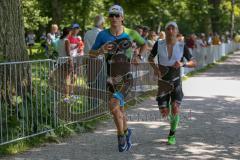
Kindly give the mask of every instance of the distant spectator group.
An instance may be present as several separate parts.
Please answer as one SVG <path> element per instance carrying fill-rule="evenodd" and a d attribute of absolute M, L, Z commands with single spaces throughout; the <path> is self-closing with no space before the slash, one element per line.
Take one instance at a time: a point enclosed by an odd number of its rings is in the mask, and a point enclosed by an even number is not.
<path fill-rule="evenodd" d="M 94 20 L 94 27 L 83 34 L 83 38 L 79 35 L 80 29 L 80 25 L 76 23 L 72 24 L 71 27 L 64 27 L 61 32 L 57 24 L 52 24 L 51 29 L 49 33 L 43 32 L 40 38 L 40 43 L 45 53 L 45 56 L 49 57 L 53 56 L 59 56 L 61 57 L 66 56 L 70 56 L 74 57 L 78 56 L 87 55 L 95 41 L 96 38 L 99 32 L 103 30 L 105 21 L 104 17 L 101 15 L 97 15 Z M 218 45 L 222 43 L 230 43 L 231 40 L 229 31 L 224 34 L 220 35 L 216 33 L 209 33 L 207 34 L 203 33 L 197 34 L 193 33 L 187 36 L 180 33 L 177 35 L 177 39 L 184 42 L 189 49 L 192 50 L 195 48 L 203 48 L 212 45 Z M 148 53 L 145 54 L 143 58 L 145 61 L 148 54 L 149 54 L 154 44 L 157 40 L 161 40 L 165 39 L 165 32 L 161 31 L 157 32 L 149 27 L 147 26 L 139 25 L 134 29 L 142 36 L 146 43 L 148 47 Z M 26 36 L 26 43 L 29 49 L 30 55 L 32 54 L 32 48 L 35 44 L 36 36 L 33 31 L 29 31 Z M 235 36 L 234 40 L 240 41 L 239 36 Z M 138 48 L 135 46 L 135 52 L 138 52 Z"/>

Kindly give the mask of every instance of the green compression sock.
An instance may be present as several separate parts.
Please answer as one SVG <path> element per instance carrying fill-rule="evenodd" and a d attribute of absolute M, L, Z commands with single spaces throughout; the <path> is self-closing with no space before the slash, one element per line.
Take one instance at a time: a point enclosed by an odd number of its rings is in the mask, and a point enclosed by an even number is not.
<path fill-rule="evenodd" d="M 176 131 L 176 129 L 178 126 L 180 120 L 180 116 L 178 115 L 172 116 L 174 115 L 170 115 L 170 127 L 172 128 L 169 128 L 173 131 Z"/>

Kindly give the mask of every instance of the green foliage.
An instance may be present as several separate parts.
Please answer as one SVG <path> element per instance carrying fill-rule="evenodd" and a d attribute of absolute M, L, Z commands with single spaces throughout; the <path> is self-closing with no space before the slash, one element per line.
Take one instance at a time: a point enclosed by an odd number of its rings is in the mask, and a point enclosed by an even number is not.
<path fill-rule="evenodd" d="M 63 124 L 64 125 L 59 126 L 55 131 L 56 132 L 58 136 L 62 137 L 66 137 L 72 135 L 74 132 L 75 131 L 68 126 Z"/>
<path fill-rule="evenodd" d="M 56 133 L 52 131 L 48 132 L 48 133 L 33 137 L 27 139 L 19 140 L 19 141 L 8 144 L 1 146 L 0 147 L 0 155 L 16 154 L 27 150 L 31 148 L 39 146 L 41 144 L 51 142 L 56 143 L 60 143 L 59 137 L 55 134 Z"/>
<path fill-rule="evenodd" d="M 22 0 L 23 17 L 24 21 L 24 25 L 27 30 L 38 30 L 39 28 L 39 26 L 43 26 L 47 24 L 51 20 L 50 18 L 46 16 L 42 16 L 41 11 L 39 7 L 39 4 L 37 0 Z"/>
<path fill-rule="evenodd" d="M 231 0 L 213 1 L 209 0 L 167 0 L 100 0 L 96 1 L 92 0 L 55 0 L 50 2 L 47 0 L 23 0 L 24 8 L 24 16 L 26 28 L 35 28 L 46 25 L 50 26 L 50 20 L 56 19 L 56 12 L 60 14 L 58 22 L 61 28 L 66 26 L 70 26 L 73 22 L 79 23 L 83 31 L 90 29 L 93 25 L 93 20 L 95 16 L 99 14 L 103 15 L 107 18 L 109 7 L 116 2 L 123 6 L 125 14 L 125 25 L 134 29 L 139 24 L 148 26 L 155 30 L 156 30 L 160 27 L 164 28 L 164 25 L 171 20 L 177 21 L 182 33 L 187 34 L 195 32 L 196 33 L 204 32 L 206 33 L 214 31 L 223 32 L 230 30 L 231 18 Z M 235 26 L 240 26 L 240 22 L 238 20 L 240 16 L 240 1 L 236 0 L 236 3 L 234 12 L 236 17 Z M 55 8 L 58 8 L 57 12 Z"/>

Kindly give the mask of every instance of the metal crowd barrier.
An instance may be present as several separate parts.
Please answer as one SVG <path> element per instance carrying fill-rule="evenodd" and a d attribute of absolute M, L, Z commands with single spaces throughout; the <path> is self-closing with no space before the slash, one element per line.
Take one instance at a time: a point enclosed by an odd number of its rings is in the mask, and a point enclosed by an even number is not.
<path fill-rule="evenodd" d="M 102 60 L 96 59 L 90 59 L 86 57 L 78 57 L 73 59 L 73 71 L 70 70 L 69 59 L 65 58 L 60 58 L 56 61 L 50 59 L 30 61 L 1 63 L 0 66 L 0 134 L 0 145 L 2 145 L 48 132 L 59 126 L 61 124 L 67 124 L 81 121 L 93 118 L 108 112 L 106 86 L 103 82 L 106 82 L 106 67 Z M 70 89 L 67 94 L 66 89 Z"/>
<path fill-rule="evenodd" d="M 226 55 L 231 52 L 235 51 L 240 48 L 238 47 L 240 46 L 239 43 L 232 42 L 230 43 L 223 43 L 220 45 L 212 45 L 208 47 L 204 48 L 195 48 L 192 52 L 193 56 L 196 58 L 198 65 L 195 69 L 185 68 L 184 69 L 183 74 L 186 74 L 194 70 L 198 70 L 208 65 L 209 64 L 214 63 L 222 57 Z"/>
<path fill-rule="evenodd" d="M 40 60 L 36 61 L 15 62 L 3 63 L 0 64 L 0 131 L 0 143 L 1 145 L 15 141 L 20 139 L 29 137 L 33 136 L 49 131 L 53 128 L 57 127 L 56 109 L 56 94 L 53 89 L 50 89 L 48 82 L 48 78 L 53 64 L 51 60 Z"/>
<path fill-rule="evenodd" d="M 20 62 L 16 62 L 0 63 L 0 145 L 2 145 L 48 132 L 63 124 L 67 124 L 74 123 L 90 119 L 109 112 L 108 109 L 108 94 L 106 86 L 107 70 L 104 58 L 89 58 L 86 56 L 71 58 L 61 57 L 56 61 L 51 59 Z M 146 61 L 137 65 L 132 65 L 130 71 L 133 77 L 133 86 L 130 92 L 126 98 L 126 101 L 137 99 L 140 95 L 157 88 L 157 82 L 152 68 Z M 239 44 L 233 43 L 228 44 L 223 44 L 194 50 L 193 54 L 196 58 L 198 62 L 198 69 L 216 61 L 228 53 L 238 49 Z M 185 69 L 184 75 L 192 70 Z"/>
<path fill-rule="evenodd" d="M 80 57 L 68 58 L 67 57 L 59 58 L 56 63 L 50 76 L 50 86 L 56 90 L 57 94 L 57 113 L 58 119 L 62 120 L 66 124 L 77 122 L 89 119 L 108 112 L 107 99 L 106 84 L 105 84 L 107 76 L 106 75 L 106 66 L 103 59 L 95 58 L 89 58 L 85 56 Z"/>

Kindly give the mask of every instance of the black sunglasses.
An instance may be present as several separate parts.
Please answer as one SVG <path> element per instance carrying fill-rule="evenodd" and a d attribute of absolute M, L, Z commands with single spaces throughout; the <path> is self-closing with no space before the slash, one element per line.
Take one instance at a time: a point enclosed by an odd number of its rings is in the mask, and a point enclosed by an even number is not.
<path fill-rule="evenodd" d="M 117 18 L 121 17 L 120 16 L 120 14 L 109 14 L 109 17 L 114 17 L 115 16 Z"/>

